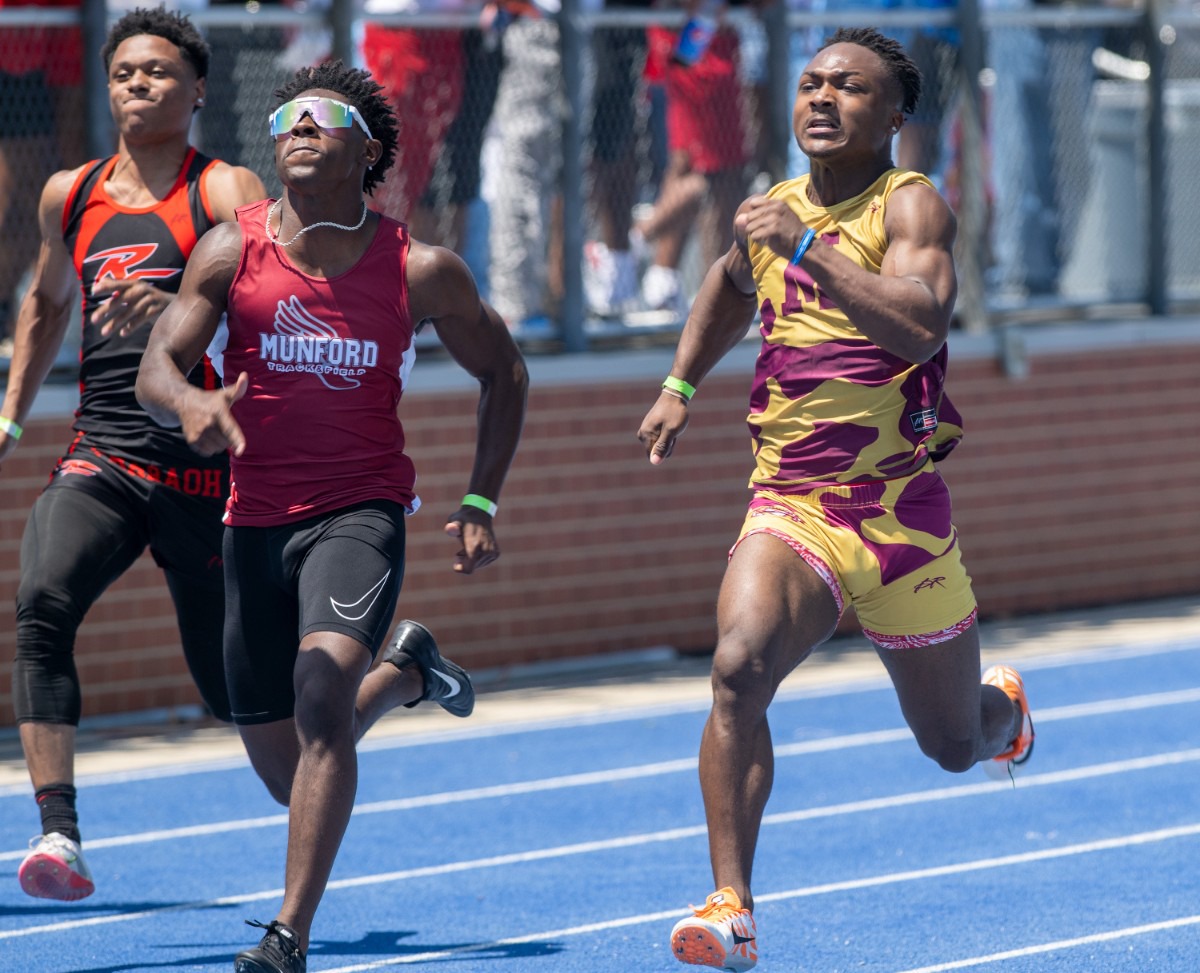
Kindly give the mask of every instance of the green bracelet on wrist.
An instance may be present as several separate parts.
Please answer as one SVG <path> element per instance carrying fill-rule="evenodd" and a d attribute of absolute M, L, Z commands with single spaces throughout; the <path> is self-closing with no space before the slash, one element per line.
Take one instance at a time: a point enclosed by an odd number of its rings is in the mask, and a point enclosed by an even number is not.
<path fill-rule="evenodd" d="M 481 495 L 468 493 L 462 500 L 462 507 L 473 507 L 484 511 L 490 516 L 495 516 L 498 508 L 496 503 Z"/>
<path fill-rule="evenodd" d="M 6 433 L 15 440 L 19 440 L 23 433 L 23 428 L 15 421 L 6 417 L 0 416 L 0 430 Z"/>
<path fill-rule="evenodd" d="M 686 402 L 690 402 L 696 391 L 695 387 L 684 380 L 669 375 L 662 384 L 662 388 L 678 394 L 683 397 Z"/>

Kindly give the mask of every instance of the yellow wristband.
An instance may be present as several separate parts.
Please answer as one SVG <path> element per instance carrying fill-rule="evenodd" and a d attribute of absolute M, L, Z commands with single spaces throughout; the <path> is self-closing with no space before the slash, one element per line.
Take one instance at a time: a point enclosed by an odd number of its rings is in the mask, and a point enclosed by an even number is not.
<path fill-rule="evenodd" d="M 15 421 L 6 417 L 0 416 L 0 430 L 6 433 L 15 440 L 19 440 L 23 433 L 23 428 Z"/>
<path fill-rule="evenodd" d="M 466 507 L 468 506 L 483 510 L 490 516 L 494 517 L 498 508 L 496 503 L 478 494 L 466 494 L 462 500 L 462 506 Z"/>

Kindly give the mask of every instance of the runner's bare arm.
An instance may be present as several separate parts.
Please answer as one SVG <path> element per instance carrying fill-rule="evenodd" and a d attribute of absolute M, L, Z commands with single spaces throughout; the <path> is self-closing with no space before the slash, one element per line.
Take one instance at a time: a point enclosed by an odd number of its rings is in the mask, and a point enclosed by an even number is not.
<path fill-rule="evenodd" d="M 200 360 L 213 337 L 227 306 L 228 294 L 241 256 L 241 231 L 236 223 L 222 223 L 205 235 L 197 245 L 188 261 L 178 294 L 154 325 L 139 371 L 135 392 L 142 407 L 162 426 L 179 426 L 193 450 L 209 456 L 228 448 L 239 456 L 245 441 L 229 407 L 245 393 L 246 377 L 240 375 L 235 383 L 214 391 L 205 391 L 190 384 L 186 376 Z"/>
<path fill-rule="evenodd" d="M 43 190 L 39 206 L 40 244 L 31 282 L 20 308 L 14 331 L 14 346 L 3 404 L 0 408 L 0 415 L 21 426 L 26 420 L 37 394 L 54 364 L 69 324 L 72 301 L 78 299 L 79 285 L 72 258 L 63 241 L 62 218 L 66 199 L 80 170 L 59 172 L 50 178 Z M 8 432 L 0 430 L 0 461 L 16 447 L 17 438 Z"/>
<path fill-rule="evenodd" d="M 434 326 L 444 347 L 457 363 L 480 382 L 475 459 L 467 491 L 497 502 L 519 441 L 525 413 L 528 376 L 523 358 L 501 317 L 479 297 L 475 283 L 465 263 L 450 250 L 413 243 L 407 267 L 413 321 L 428 321 Z M 492 516 L 476 507 L 464 506 L 450 516 L 446 529 L 451 536 L 462 537 L 463 547 L 458 553 L 454 570 L 467 574 L 500 556 L 492 528 Z"/>
<path fill-rule="evenodd" d="M 213 217 L 220 222 L 233 222 L 236 218 L 236 208 L 266 198 L 268 194 L 259 176 L 248 168 L 220 162 L 209 170 L 205 178 L 206 195 L 211 202 Z"/>
<path fill-rule="evenodd" d="M 700 287 L 680 337 L 670 375 L 696 387 L 716 364 L 745 337 L 753 318 L 756 305 L 756 289 L 744 239 L 738 237 L 727 253 L 710 267 Z M 676 394 L 663 390 L 643 420 L 637 434 L 652 464 L 659 464 L 671 455 L 678 437 L 684 432 L 688 423 L 688 405 Z"/>

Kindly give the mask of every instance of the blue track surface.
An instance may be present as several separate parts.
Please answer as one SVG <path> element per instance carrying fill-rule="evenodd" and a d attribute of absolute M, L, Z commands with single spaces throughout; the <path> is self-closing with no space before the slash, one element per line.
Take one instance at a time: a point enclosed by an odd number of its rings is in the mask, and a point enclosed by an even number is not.
<path fill-rule="evenodd" d="M 1087 654 L 1023 661 L 1039 736 L 1035 759 L 1015 788 L 972 773 L 948 776 L 921 755 L 903 725 L 892 692 L 878 682 L 783 695 L 770 711 L 779 760 L 754 873 L 761 970 L 813 973 L 907 973 L 979 968 L 1018 973 L 1196 973 L 1200 959 L 1200 645 L 1183 642 L 1147 648 L 1113 646 Z M 415 963 L 462 973 L 682 971 L 666 944 L 671 924 L 711 890 L 695 756 L 704 711 L 686 708 L 522 728 L 485 728 L 475 735 L 382 741 L 362 752 L 358 804 L 314 928 L 308 970 L 319 973 L 401 969 Z M 0 795 L 0 970 L 27 973 L 232 970 L 232 955 L 258 939 L 242 918 L 272 919 L 280 899 L 287 820 L 248 769 L 198 765 L 165 776 L 93 782 L 80 791 L 87 855 L 99 887 L 95 896 L 74 905 L 30 899 L 14 878 L 33 816 L 27 793 Z"/>

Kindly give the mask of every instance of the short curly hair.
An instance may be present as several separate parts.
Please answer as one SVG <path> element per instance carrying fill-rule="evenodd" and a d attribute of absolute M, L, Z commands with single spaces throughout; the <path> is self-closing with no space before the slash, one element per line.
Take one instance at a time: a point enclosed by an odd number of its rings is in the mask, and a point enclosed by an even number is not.
<path fill-rule="evenodd" d="M 211 52 L 208 44 L 186 15 L 168 11 L 162 6 L 154 9 L 137 8 L 125 14 L 110 28 L 100 54 L 107 76 L 116 48 L 124 41 L 134 36 L 149 35 L 161 37 L 178 47 L 183 57 L 194 69 L 198 78 L 206 78 Z"/>
<path fill-rule="evenodd" d="M 361 113 L 374 138 L 381 143 L 382 151 L 379 161 L 365 174 L 363 189 L 370 194 L 383 181 L 395 158 L 398 136 L 397 118 L 391 106 L 382 93 L 385 89 L 366 71 L 351 67 L 338 60 L 299 69 L 294 77 L 274 92 L 280 106 L 306 91 L 317 89 L 331 90 L 340 94 Z"/>
<path fill-rule="evenodd" d="M 821 50 L 838 43 L 854 44 L 869 49 L 880 57 L 892 78 L 900 88 L 902 95 L 901 109 L 907 115 L 913 114 L 921 97 L 923 82 L 920 70 L 899 42 L 870 27 L 840 28 L 821 46 Z"/>

